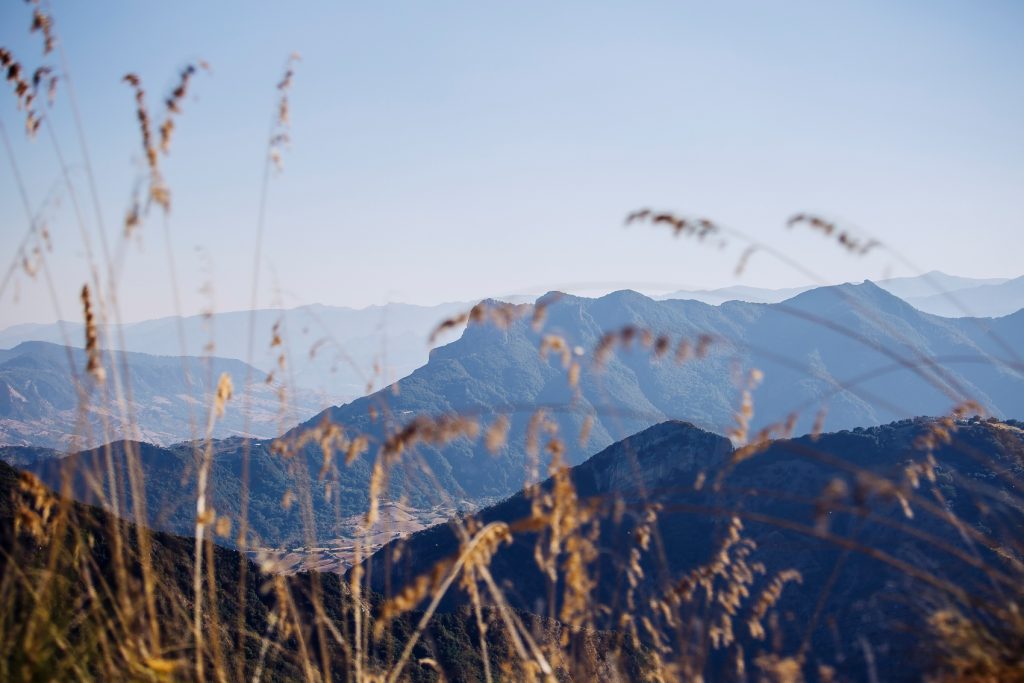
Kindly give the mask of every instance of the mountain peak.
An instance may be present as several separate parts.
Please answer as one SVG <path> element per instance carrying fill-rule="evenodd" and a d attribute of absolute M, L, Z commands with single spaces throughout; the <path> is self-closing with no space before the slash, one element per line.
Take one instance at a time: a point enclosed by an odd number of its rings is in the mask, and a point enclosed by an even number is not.
<path fill-rule="evenodd" d="M 603 491 L 615 489 L 656 486 L 658 482 L 683 472 L 696 472 L 720 463 L 732 450 L 732 444 L 727 438 L 701 428 L 689 422 L 678 420 L 670 420 L 652 426 L 615 443 L 596 454 L 577 468 L 582 481 L 589 479 L 595 491 Z"/>
<path fill-rule="evenodd" d="M 857 303 L 867 305 L 885 312 L 907 315 L 915 315 L 919 313 L 912 306 L 880 286 L 870 279 L 859 283 L 846 283 L 818 288 L 801 293 L 787 300 L 785 304 L 811 309 L 817 312 L 824 312 L 838 304 L 847 303 Z"/>
<path fill-rule="evenodd" d="M 45 341 L 22 341 L 9 350 L 13 352 L 25 353 L 28 352 L 41 352 L 50 351 L 63 352 L 65 347 L 61 345 Z M 80 349 L 80 347 L 70 347 L 73 348 Z"/>
<path fill-rule="evenodd" d="M 613 291 L 598 298 L 610 302 L 623 303 L 637 301 L 650 302 L 654 300 L 646 295 L 631 289 L 624 289 Z"/>
<path fill-rule="evenodd" d="M 534 303 L 535 306 L 542 306 L 546 307 L 567 299 L 575 299 L 580 298 L 559 290 L 550 290 L 536 299 Z"/>

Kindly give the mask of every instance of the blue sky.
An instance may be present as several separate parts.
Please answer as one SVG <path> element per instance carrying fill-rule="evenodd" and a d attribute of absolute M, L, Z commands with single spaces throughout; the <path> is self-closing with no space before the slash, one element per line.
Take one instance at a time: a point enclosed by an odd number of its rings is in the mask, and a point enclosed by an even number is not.
<path fill-rule="evenodd" d="M 624 214 L 645 205 L 713 218 L 787 252 L 828 282 L 914 273 L 888 252 L 856 259 L 807 231 L 786 231 L 785 218 L 798 211 L 818 212 L 877 237 L 921 268 L 979 277 L 1021 275 L 1018 236 L 1024 228 L 1024 4 L 1009 2 L 438 3 L 56 2 L 52 8 L 79 102 L 110 244 L 120 243 L 120 223 L 139 172 L 139 143 L 131 92 L 119 79 L 128 71 L 140 73 L 154 108 L 186 63 L 204 58 L 213 72 L 196 79 L 164 170 L 175 200 L 166 233 L 179 271 L 182 312 L 192 315 L 211 302 L 220 311 L 248 307 L 260 182 L 277 81 L 288 53 L 302 53 L 291 96 L 293 143 L 270 187 L 259 305 L 311 303 L 359 306 L 391 300 L 427 303 L 560 288 L 668 290 L 741 284 L 780 287 L 807 283 L 809 277 L 759 253 L 739 280 L 732 273 L 741 248 L 714 249 L 644 226 L 623 228 Z M 33 205 L 56 189 L 60 204 L 48 210 L 55 249 L 50 259 L 60 316 L 78 319 L 77 293 L 89 272 L 80 234 L 49 137 L 24 141 L 21 115 L 6 87 L 0 112 Z M 119 295 L 123 320 L 136 320 L 174 313 L 163 224 L 155 213 L 129 245 Z M 45 283 L 20 275 L 0 303 L 0 325 L 55 319 L 58 313 Z M 95 241 L 96 230 L 66 92 L 49 115 Z M 5 269 L 28 227 L 5 152 L 0 168 L 0 219 Z M 25 4 L 7 1 L 0 9 L 0 43 L 34 66 L 42 54 Z"/>

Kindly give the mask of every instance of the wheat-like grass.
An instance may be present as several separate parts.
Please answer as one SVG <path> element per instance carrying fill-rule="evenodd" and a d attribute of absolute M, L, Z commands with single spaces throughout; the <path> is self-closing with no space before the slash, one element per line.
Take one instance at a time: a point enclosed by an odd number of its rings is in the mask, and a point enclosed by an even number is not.
<path fill-rule="evenodd" d="M 739 623 L 753 640 L 767 642 L 780 629 L 776 610 L 788 585 L 801 583 L 801 573 L 755 560 L 757 545 L 744 530 L 744 520 L 827 541 L 843 552 L 865 554 L 945 596 L 928 620 L 948 673 L 961 678 L 1012 680 L 1024 667 L 1014 646 L 1024 641 L 1020 612 L 1020 543 L 1000 530 L 980 530 L 957 518 L 942 493 L 938 449 L 955 446 L 961 421 L 984 412 L 933 356 L 890 354 L 894 368 L 908 368 L 948 394 L 955 408 L 930 424 L 914 444 L 917 455 L 886 477 L 815 450 L 793 445 L 800 455 L 837 472 L 821 491 L 805 492 L 813 524 L 725 506 L 668 502 L 669 491 L 642 490 L 635 501 L 582 498 L 577 490 L 555 413 L 586 411 L 577 441 L 586 445 L 600 407 L 581 405 L 588 371 L 606 369 L 617 350 L 642 349 L 653 363 L 698 361 L 728 341 L 705 334 L 682 339 L 634 324 L 604 332 L 585 365 L 585 352 L 560 332 L 540 333 L 555 295 L 528 307 L 487 301 L 438 324 L 429 340 L 463 325 L 492 324 L 504 330 L 527 320 L 539 337 L 537 353 L 560 364 L 573 399 L 564 406 L 507 406 L 488 414 L 416 415 L 397 426 L 385 400 L 371 408 L 371 420 L 385 429 L 381 442 L 325 417 L 316 426 L 274 441 L 269 451 L 297 467 L 296 485 L 285 493 L 283 507 L 300 506 L 308 548 L 316 545 L 307 452 L 320 454 L 318 477 L 330 498 L 331 475 L 339 467 L 369 466 L 368 502 L 352 570 L 344 582 L 321 576 L 286 576 L 266 562 L 262 596 L 252 600 L 248 561 L 240 555 L 235 619 L 221 611 L 224 566 L 212 541 L 232 534 L 233 519 L 211 507 L 213 431 L 235 389 L 223 375 L 210 402 L 204 438 L 197 441 L 195 529 L 189 592 L 158 584 L 151 563 L 166 539 L 150 546 L 148 530 L 108 516 L 109 549 L 95 550 L 97 532 L 68 501 L 70 490 L 52 492 L 28 474 L 19 479 L 13 525 L 25 566 L 6 558 L 0 575 L 0 675 L 50 671 L 51 677 L 171 679 L 259 680 L 286 661 L 292 678 L 396 681 L 411 676 L 414 662 L 443 681 L 447 674 L 431 639 L 441 603 L 456 584 L 468 600 L 482 676 L 530 679 L 622 677 L 626 645 L 646 656 L 641 674 L 651 680 L 699 680 L 715 652 L 725 653 L 737 678 L 755 666 L 764 680 L 798 681 L 813 664 L 808 652 L 744 652 Z M 513 446 L 524 451 L 530 510 L 526 519 L 483 523 L 471 516 L 452 520 L 459 549 L 392 595 L 373 595 L 367 536 L 376 522 L 395 467 L 424 468 L 416 448 L 481 437 L 485 449 L 499 458 Z M 86 242 L 93 279 L 81 289 L 87 372 L 94 393 L 80 392 L 82 412 L 132 404 L 128 369 L 104 360 L 100 333 L 107 309 L 116 318 L 115 269 L 109 256 L 103 279 Z M 168 214 L 172 199 L 159 162 L 168 152 L 193 78 L 206 64 L 184 66 L 156 118 L 151 118 L 140 76 L 129 74 L 148 177 L 148 197 L 133 202 L 123 224 L 129 236 L 139 227 L 151 202 Z M 829 514 L 842 513 L 904 533 L 971 566 L 998 586 L 1003 602 L 971 593 L 923 567 L 834 531 Z M 725 474 L 793 433 L 798 414 L 817 408 L 813 437 L 824 431 L 825 406 L 805 406 L 755 432 L 753 393 L 761 372 L 749 369 L 730 436 L 737 446 L 711 488 L 703 468 L 686 492 L 718 496 L 731 492 Z M 709 560 L 665 582 L 658 541 L 663 515 L 682 509 L 726 520 L 721 543 Z M 548 586 L 547 622 L 522 616 L 491 568 L 514 541 L 530 543 L 535 564 Z M 126 445 L 127 477 L 115 471 L 113 450 L 106 448 L 106 473 L 83 473 L 110 510 L 127 515 L 128 491 L 138 523 L 146 523 L 144 477 L 135 447 Z M 704 243 L 725 247 L 733 237 L 746 244 L 736 270 L 738 274 L 757 251 L 773 251 L 712 220 L 644 209 L 628 215 L 627 224 L 645 222 Z M 1 48 L 0 61 L 32 137 L 47 120 L 39 106 L 44 89 L 52 103 L 59 75 L 45 64 L 31 72 Z M 631 522 L 632 543 L 619 569 L 625 592 L 621 605 L 597 604 L 598 589 L 608 577 L 600 573 L 602 529 Z M 290 91 L 298 56 L 291 56 L 280 81 L 265 167 L 277 169 L 290 138 Z M 885 246 L 818 216 L 798 213 L 788 222 L 820 232 L 854 255 L 863 255 Z M 19 250 L 17 264 L 30 277 L 46 273 L 50 233 L 28 213 L 38 245 Z M 42 36 L 44 56 L 60 50 L 47 4 L 33 0 L 31 31 Z M 282 407 L 287 403 L 288 371 L 284 326 L 278 322 L 271 331 Z M 965 549 L 910 525 L 923 514 L 944 520 L 965 539 Z M 248 548 L 248 444 L 246 440 L 236 546 Z M 251 308 L 255 310 L 267 183 L 263 183 Z M 515 412 L 530 413 L 522 444 L 509 444 Z M 895 502 L 904 518 L 882 517 L 868 508 L 872 501 Z M 248 631 L 247 614 L 266 606 L 257 630 Z M 993 566 L 976 549 L 995 549 L 1005 557 Z M 815 663 L 822 681 L 834 675 L 829 664 Z M 966 489 L 982 498 L 993 490 L 980 483 Z M 360 461 L 373 444 L 379 447 L 372 465 Z M 871 343 L 853 330 L 836 330 L 857 342 Z M 982 357 L 997 367 L 1013 367 L 1011 360 Z M 1016 472 L 998 471 L 997 478 L 1015 484 Z M 602 641 L 601 623 L 619 629 Z M 366 380 L 369 388 L 380 376 L 379 365 Z M 835 391 L 854 390 L 852 382 L 836 383 Z M 11 623 L 27 613 L 23 627 Z M 21 672 L 7 665 L 24 661 Z"/>

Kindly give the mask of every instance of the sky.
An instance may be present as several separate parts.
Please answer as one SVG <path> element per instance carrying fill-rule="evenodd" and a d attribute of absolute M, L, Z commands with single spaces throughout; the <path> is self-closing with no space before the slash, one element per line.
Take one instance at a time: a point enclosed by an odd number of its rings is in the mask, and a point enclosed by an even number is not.
<path fill-rule="evenodd" d="M 0 5 L 0 43 L 31 68 L 45 61 L 66 72 L 43 131 L 30 142 L 10 88 L 5 84 L 0 116 L 13 153 L 0 149 L 0 246 L 5 274 L 30 228 L 13 169 L 17 170 L 33 210 L 51 233 L 50 279 L 16 270 L 0 299 L 0 325 L 81 318 L 78 291 L 92 277 L 86 235 L 104 288 L 110 286 L 99 233 L 116 259 L 118 317 L 124 321 L 247 308 L 251 305 L 258 216 L 265 199 L 265 228 L 256 302 L 259 307 L 313 303 L 359 307 L 391 301 L 428 304 L 555 289 L 668 291 L 733 285 L 781 287 L 940 271 L 972 277 L 1019 277 L 1024 210 L 1024 4 L 1017 2 L 689 2 L 437 3 L 77 2 L 54 0 L 52 17 L 65 56 L 44 57 L 25 2 Z M 153 210 L 131 239 L 123 238 L 123 217 L 142 175 L 140 138 L 131 91 L 121 80 L 128 71 L 140 75 L 155 113 L 184 65 L 200 60 L 212 67 L 194 80 L 163 168 L 174 202 L 168 218 Z M 758 251 L 740 276 L 734 271 L 745 244 L 735 238 L 726 246 L 673 238 L 664 228 L 622 225 L 626 213 L 644 206 L 708 218 L 773 247 L 789 261 Z M 292 51 L 301 54 L 290 95 L 291 145 L 261 194 L 269 133 L 285 60 Z M 807 228 L 786 229 L 786 219 L 797 212 L 815 212 L 887 246 L 865 257 L 853 256 Z M 73 88 L 85 137 L 77 134 L 67 80 Z M 98 210 L 91 198 L 90 176 L 97 186 Z"/>

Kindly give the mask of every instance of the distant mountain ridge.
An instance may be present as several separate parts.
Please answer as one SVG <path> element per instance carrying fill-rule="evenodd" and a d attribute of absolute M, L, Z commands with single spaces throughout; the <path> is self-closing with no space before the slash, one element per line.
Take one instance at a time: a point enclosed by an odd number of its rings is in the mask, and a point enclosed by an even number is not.
<path fill-rule="evenodd" d="M 155 354 L 203 356 L 211 352 L 221 357 L 246 360 L 248 356 L 250 317 L 254 318 L 253 365 L 266 373 L 273 371 L 282 348 L 271 348 L 271 341 L 276 331 L 283 340 L 289 357 L 290 377 L 300 389 L 323 394 L 328 404 L 350 400 L 366 393 L 368 385 L 380 386 L 408 374 L 427 360 L 429 332 L 444 319 L 468 310 L 472 303 L 454 302 L 435 306 L 419 306 L 396 303 L 359 309 L 318 305 L 310 305 L 287 309 L 266 309 L 218 313 L 180 318 L 171 317 L 100 328 L 103 343 L 110 348 L 119 349 L 123 337 L 125 350 Z M 43 341 L 64 345 L 65 339 L 84 340 L 82 322 L 64 322 L 58 324 L 14 326 L 0 332 L 0 347 L 14 346 L 24 341 Z M 187 345 L 183 352 L 180 341 L 182 335 Z"/>
<path fill-rule="evenodd" d="M 923 311 L 948 317 L 963 316 L 965 311 L 972 315 L 982 317 L 993 317 L 1004 316 L 1024 308 L 1024 276 L 1001 283 L 989 284 L 960 289 L 947 294 L 935 294 L 915 298 L 910 300 L 913 305 Z"/>
<path fill-rule="evenodd" d="M 715 289 L 681 290 L 653 298 L 660 300 L 678 299 L 699 301 L 711 305 L 718 305 L 730 301 L 740 301 L 750 303 L 777 303 L 814 288 L 813 286 L 807 286 L 773 289 L 739 285 Z"/>
<path fill-rule="evenodd" d="M 1007 282 L 1010 278 L 973 278 L 951 275 L 940 271 L 934 270 L 917 276 L 887 278 L 877 281 L 878 285 L 887 291 L 911 303 L 923 297 L 940 296 L 944 293 L 953 292 L 980 286 L 1001 284 Z"/>
<path fill-rule="evenodd" d="M 98 384 L 86 372 L 85 351 L 44 342 L 24 342 L 12 349 L 0 350 L 0 445 L 31 445 L 62 449 L 87 448 L 128 436 L 163 445 L 203 436 L 214 389 L 221 373 L 226 373 L 240 391 L 249 377 L 252 381 L 250 400 L 236 407 L 214 426 L 215 438 L 246 433 L 255 436 L 270 437 L 321 406 L 317 398 L 304 393 L 293 394 L 284 413 L 275 388 L 264 384 L 264 373 L 237 360 L 214 357 L 171 357 L 131 352 L 103 352 L 102 357 L 111 375 L 128 365 L 130 379 L 131 404 L 126 414 L 118 408 L 117 398 L 109 394 L 110 384 Z M 247 421 L 244 406 L 249 410 Z"/>
<path fill-rule="evenodd" d="M 276 325 L 283 338 L 290 368 L 289 378 L 297 388 L 322 395 L 321 407 L 350 401 L 408 375 L 427 362 L 430 349 L 455 338 L 463 326 L 455 325 L 431 343 L 430 334 L 442 321 L 467 312 L 475 302 L 452 302 L 431 306 L 394 303 L 357 309 L 315 304 L 286 309 L 268 309 L 215 313 L 211 316 L 168 317 L 101 329 L 105 345 L 117 349 L 123 337 L 125 350 L 164 355 L 182 355 L 178 327 L 186 339 L 185 355 L 202 356 L 211 352 L 223 358 L 247 360 L 250 317 L 255 316 L 252 364 L 266 373 L 274 370 L 282 348 L 270 348 Z M 965 278 L 934 271 L 918 276 L 879 280 L 877 285 L 925 312 L 948 317 L 980 316 L 995 317 L 1011 314 L 1024 307 L 1024 278 Z M 654 297 L 658 300 L 694 300 L 717 306 L 728 302 L 779 303 L 816 288 L 812 286 L 771 289 L 737 285 L 711 290 L 684 290 Z M 45 341 L 58 344 L 85 338 L 81 322 L 64 322 L 57 324 L 22 324 L 0 330 L 0 348 L 12 347 L 24 341 Z M 498 298 L 511 303 L 526 303 L 533 299 L 516 295 Z"/>
<path fill-rule="evenodd" d="M 938 271 L 932 271 L 918 276 L 881 279 L 875 282 L 877 286 L 906 301 L 921 311 L 945 317 L 998 317 L 1008 315 L 1024 308 L 1024 277 L 1014 279 L 1002 278 L 969 278 L 949 275 Z M 751 303 L 779 303 L 817 287 L 808 286 L 773 289 L 737 285 L 713 290 L 682 290 L 654 298 L 661 299 L 691 299 L 718 306 L 728 301 L 739 301 Z"/>

